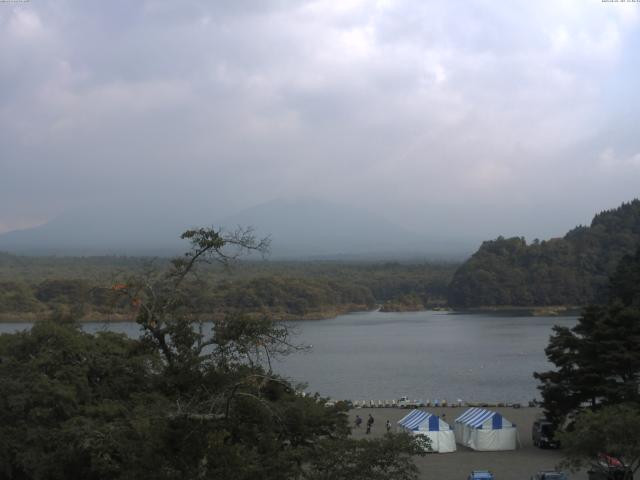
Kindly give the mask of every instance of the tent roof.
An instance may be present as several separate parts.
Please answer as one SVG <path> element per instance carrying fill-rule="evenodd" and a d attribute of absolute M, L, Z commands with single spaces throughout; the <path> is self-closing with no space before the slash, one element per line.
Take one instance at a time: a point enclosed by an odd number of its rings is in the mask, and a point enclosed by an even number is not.
<path fill-rule="evenodd" d="M 413 410 L 400 420 L 397 423 L 403 427 L 412 430 L 418 430 L 421 425 L 427 423 L 430 431 L 441 431 L 440 422 L 445 423 L 447 429 L 451 428 L 437 416 L 429 412 L 418 410 Z"/>
<path fill-rule="evenodd" d="M 500 418 L 500 425 L 502 425 L 502 418 L 500 414 L 496 412 L 479 408 L 471 408 L 455 419 L 455 422 L 465 424 L 473 428 L 478 428 L 482 426 L 486 421 L 493 418 L 497 416 Z"/>

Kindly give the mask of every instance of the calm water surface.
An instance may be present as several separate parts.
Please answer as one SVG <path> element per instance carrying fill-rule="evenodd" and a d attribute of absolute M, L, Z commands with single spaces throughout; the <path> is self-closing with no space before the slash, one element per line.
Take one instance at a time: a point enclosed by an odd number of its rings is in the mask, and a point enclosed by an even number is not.
<path fill-rule="evenodd" d="M 536 383 L 531 373 L 549 368 L 544 352 L 553 325 L 573 326 L 577 317 L 532 317 L 486 314 L 461 314 L 438 312 L 392 313 L 367 312 L 340 316 L 334 319 L 288 323 L 296 333 L 295 343 L 313 346 L 309 352 L 294 354 L 279 361 L 275 370 L 297 382 L 308 382 L 308 390 L 339 399 L 392 399 L 404 395 L 417 399 L 437 399 L 497 402 L 525 402 L 537 396 Z M 84 324 L 84 329 L 91 332 L 107 329 L 137 337 L 139 330 L 135 323 L 94 324 Z M 0 324 L 0 332 L 10 332 L 28 328 L 29 324 Z"/>
<path fill-rule="evenodd" d="M 577 317 L 533 317 L 473 314 L 455 314 L 440 312 L 393 313 L 373 312 L 346 315 L 334 319 L 315 322 L 292 322 L 300 332 L 299 341 L 313 345 L 312 352 L 285 359 L 280 370 L 295 379 L 307 379 L 310 389 L 337 398 L 362 399 L 391 399 L 403 395 L 418 399 L 439 399 L 475 401 L 492 401 L 525 402 L 537 396 L 536 382 L 531 373 L 549 368 L 544 352 L 554 324 L 573 326 Z"/>

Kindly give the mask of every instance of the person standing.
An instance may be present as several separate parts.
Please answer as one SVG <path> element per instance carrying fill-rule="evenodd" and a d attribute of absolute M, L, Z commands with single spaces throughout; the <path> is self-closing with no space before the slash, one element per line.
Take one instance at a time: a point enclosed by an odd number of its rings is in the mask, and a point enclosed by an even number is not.
<path fill-rule="evenodd" d="M 391 424 L 390 420 L 387 420 L 386 423 L 386 429 L 387 433 L 390 433 L 391 431 Z"/>
<path fill-rule="evenodd" d="M 355 422 L 355 427 L 359 429 L 362 423 L 362 418 L 358 415 L 356 415 Z"/>
<path fill-rule="evenodd" d="M 371 430 L 372 427 L 374 423 L 374 419 L 372 415 L 370 413 L 367 422 L 367 427 L 366 434 L 370 434 Z"/>

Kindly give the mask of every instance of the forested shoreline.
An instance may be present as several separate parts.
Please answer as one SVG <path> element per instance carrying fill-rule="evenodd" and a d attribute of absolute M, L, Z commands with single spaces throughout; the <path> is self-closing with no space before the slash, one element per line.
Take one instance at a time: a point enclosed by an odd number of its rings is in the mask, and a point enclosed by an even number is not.
<path fill-rule="evenodd" d="M 203 266 L 198 277 L 185 285 L 191 311 L 205 318 L 218 318 L 239 313 L 281 320 L 330 318 L 345 313 L 380 308 L 386 311 L 410 311 L 443 306 L 446 301 L 447 287 L 458 265 L 443 263 L 417 263 L 413 264 L 394 262 L 363 263 L 329 262 L 251 262 L 237 262 L 230 270 L 212 266 Z M 0 253 L 0 321 L 33 321 L 67 314 L 82 321 L 129 321 L 135 317 L 136 305 L 120 294 L 118 289 L 131 275 L 152 272 L 166 265 L 168 260 L 128 257 L 22 257 Z"/>
<path fill-rule="evenodd" d="M 497 307 L 504 306 L 518 307 L 579 306 L 606 301 L 608 293 L 608 279 L 624 256 L 633 254 L 640 243 L 640 200 L 636 199 L 617 208 L 596 214 L 589 226 L 578 226 L 567 233 L 564 237 L 541 241 L 536 239 L 529 244 L 521 237 L 506 238 L 502 237 L 483 243 L 477 252 L 456 271 L 448 290 L 448 304 L 456 308 Z"/>

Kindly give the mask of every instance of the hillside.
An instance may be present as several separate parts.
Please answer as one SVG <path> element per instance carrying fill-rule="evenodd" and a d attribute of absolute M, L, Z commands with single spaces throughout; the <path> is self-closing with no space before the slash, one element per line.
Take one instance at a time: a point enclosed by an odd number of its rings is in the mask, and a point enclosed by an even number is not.
<path fill-rule="evenodd" d="M 476 253 L 457 270 L 449 287 L 448 300 L 450 305 L 456 307 L 581 305 L 593 302 L 599 302 L 606 298 L 608 279 L 623 256 L 633 254 L 640 243 L 640 200 L 636 199 L 617 208 L 597 214 L 593 219 L 590 226 L 580 226 L 570 231 L 563 237 L 528 244 L 523 238 L 500 238 L 484 242 Z"/>

